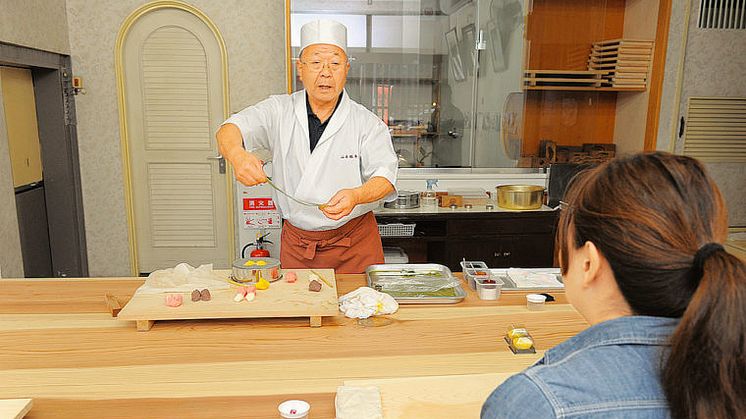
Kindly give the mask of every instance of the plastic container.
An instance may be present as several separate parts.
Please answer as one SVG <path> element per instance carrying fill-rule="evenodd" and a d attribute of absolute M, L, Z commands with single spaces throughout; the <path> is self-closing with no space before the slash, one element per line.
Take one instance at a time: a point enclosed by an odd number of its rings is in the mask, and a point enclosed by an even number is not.
<path fill-rule="evenodd" d="M 500 297 L 501 293 L 502 286 L 504 285 L 503 281 L 499 277 L 490 278 L 484 279 L 481 278 L 475 279 L 477 293 L 479 298 L 483 300 L 496 300 Z"/>
<path fill-rule="evenodd" d="M 307 418 L 310 410 L 310 404 L 304 401 L 300 400 L 288 400 L 281 403 L 278 407 L 278 409 L 282 418 L 291 419 L 303 419 Z"/>
<path fill-rule="evenodd" d="M 390 223 L 392 224 L 378 224 L 379 233 L 381 237 L 409 237 L 413 236 L 416 224 Z"/>
<path fill-rule="evenodd" d="M 426 191 L 422 195 L 422 207 L 426 209 L 433 210 L 437 210 L 438 206 L 438 202 L 437 195 L 432 186 L 436 186 L 438 181 L 437 179 L 427 179 L 426 182 Z"/>
<path fill-rule="evenodd" d="M 476 279 L 491 279 L 491 273 L 488 267 L 485 262 L 479 261 L 469 261 L 463 260 L 460 263 L 464 276 L 468 283 L 471 289 L 476 290 Z"/>
<path fill-rule="evenodd" d="M 398 247 L 383 247 L 384 259 L 384 263 L 389 264 L 405 264 L 409 263 L 408 255 L 404 252 L 402 248 Z"/>
<path fill-rule="evenodd" d="M 546 296 L 539 294 L 526 294 L 527 302 L 527 308 L 534 311 L 543 310 L 546 300 Z"/>

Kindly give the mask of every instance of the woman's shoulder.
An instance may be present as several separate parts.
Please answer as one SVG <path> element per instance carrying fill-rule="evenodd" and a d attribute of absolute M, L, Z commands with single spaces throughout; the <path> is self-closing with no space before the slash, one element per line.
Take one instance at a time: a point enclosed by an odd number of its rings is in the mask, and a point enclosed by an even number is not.
<path fill-rule="evenodd" d="M 509 378 L 494 390 L 487 399 L 482 407 L 481 414 L 482 419 L 512 418 L 523 417 L 533 417 L 540 418 L 557 416 L 553 405 L 549 399 L 550 395 L 538 386 L 536 381 L 524 373 L 519 373 Z"/>

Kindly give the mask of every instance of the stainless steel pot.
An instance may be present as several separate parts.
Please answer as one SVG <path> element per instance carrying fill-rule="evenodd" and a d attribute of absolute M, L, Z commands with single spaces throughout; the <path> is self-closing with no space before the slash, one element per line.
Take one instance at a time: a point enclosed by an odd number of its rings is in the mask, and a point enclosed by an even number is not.
<path fill-rule="evenodd" d="M 401 209 L 406 209 L 417 208 L 420 206 L 419 201 L 420 196 L 419 192 L 405 191 L 398 191 L 398 194 L 396 200 L 389 202 L 384 203 L 384 208 Z"/>
<path fill-rule="evenodd" d="M 540 186 L 526 185 L 505 185 L 496 187 L 497 193 L 497 203 L 499 207 L 515 210 L 524 210 L 537 209 L 542 206 L 544 193 L 545 188 Z"/>

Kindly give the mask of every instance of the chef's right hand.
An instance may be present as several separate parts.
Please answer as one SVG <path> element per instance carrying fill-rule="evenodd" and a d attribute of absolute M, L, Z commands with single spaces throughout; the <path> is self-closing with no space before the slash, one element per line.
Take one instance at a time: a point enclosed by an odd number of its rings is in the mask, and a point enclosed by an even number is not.
<path fill-rule="evenodd" d="M 263 168 L 263 162 L 253 154 L 244 151 L 240 153 L 236 153 L 231 161 L 236 179 L 245 186 L 252 186 L 267 182 L 267 178 Z"/>

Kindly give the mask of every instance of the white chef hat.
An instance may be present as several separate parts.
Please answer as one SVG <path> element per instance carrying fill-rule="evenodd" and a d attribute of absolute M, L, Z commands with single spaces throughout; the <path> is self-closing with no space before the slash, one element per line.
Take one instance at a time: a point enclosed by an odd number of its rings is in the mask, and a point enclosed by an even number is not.
<path fill-rule="evenodd" d="M 347 29 L 343 24 L 333 20 L 328 20 L 322 19 L 309 22 L 305 24 L 301 27 L 301 53 L 307 46 L 315 44 L 329 44 L 337 46 L 343 50 L 347 55 Z"/>

